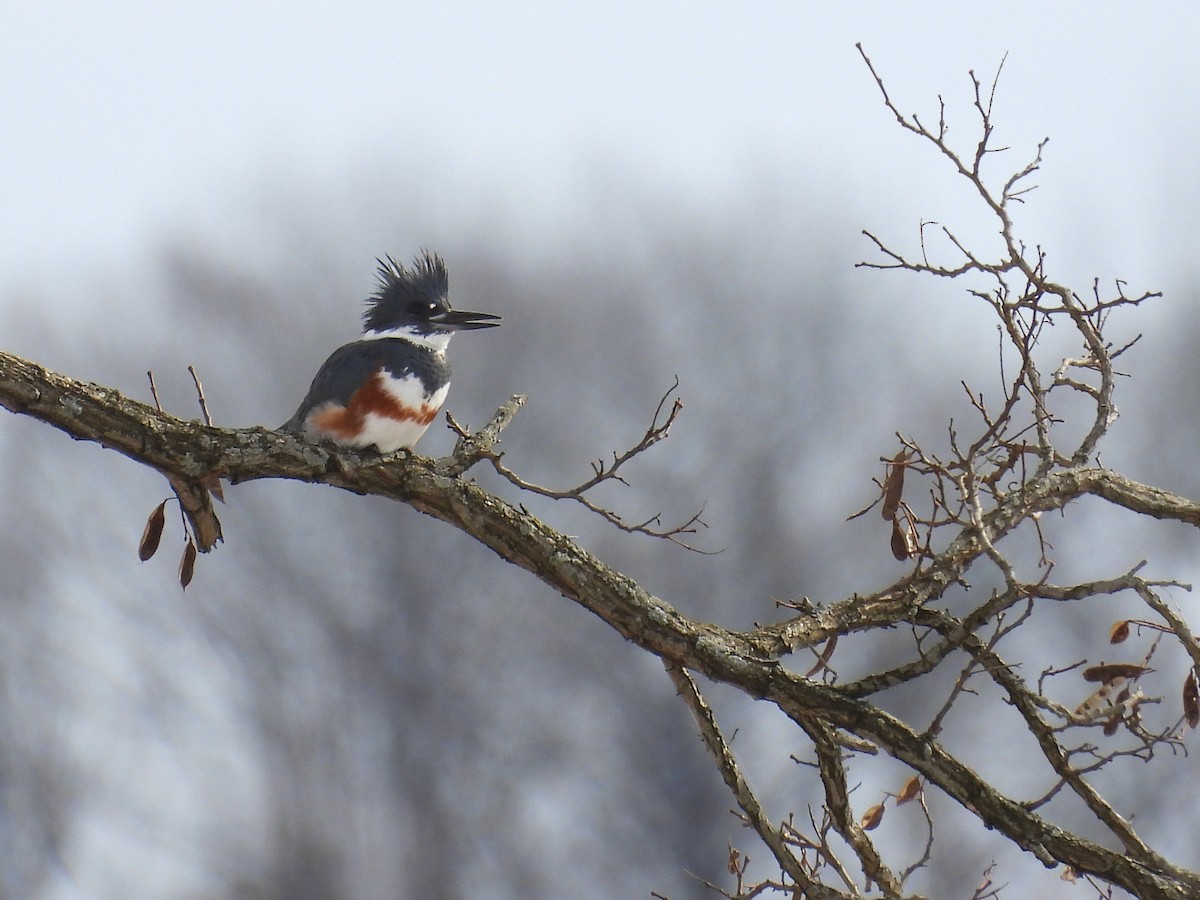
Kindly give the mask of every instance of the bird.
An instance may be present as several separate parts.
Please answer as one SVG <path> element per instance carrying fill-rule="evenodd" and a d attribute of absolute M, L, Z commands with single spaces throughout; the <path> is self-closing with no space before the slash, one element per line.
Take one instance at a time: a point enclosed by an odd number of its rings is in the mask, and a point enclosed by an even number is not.
<path fill-rule="evenodd" d="M 445 350 L 455 332 L 499 326 L 501 316 L 453 309 L 448 298 L 448 271 L 442 257 L 423 249 L 410 267 L 399 264 L 390 256 L 378 260 L 378 287 L 367 301 L 362 338 L 337 348 L 320 367 L 296 412 L 279 430 L 303 434 L 315 439 L 325 438 L 347 447 L 374 447 L 383 454 L 415 446 L 447 398 L 451 373 Z"/>

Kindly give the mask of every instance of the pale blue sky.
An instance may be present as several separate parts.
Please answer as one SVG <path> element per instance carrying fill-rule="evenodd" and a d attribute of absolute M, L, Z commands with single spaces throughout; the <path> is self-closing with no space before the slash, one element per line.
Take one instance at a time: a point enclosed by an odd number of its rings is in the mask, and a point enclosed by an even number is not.
<path fill-rule="evenodd" d="M 958 104 L 960 133 L 969 125 L 965 71 L 991 74 L 1004 52 L 1010 53 L 1001 87 L 1001 125 L 1019 148 L 1050 133 L 1046 194 L 1038 202 L 1047 217 L 1093 216 L 1111 198 L 1121 221 L 1101 237 L 1132 253 L 1196 224 L 1196 218 L 1165 228 L 1160 217 L 1186 216 L 1196 195 L 1193 149 L 1200 137 L 1200 82 L 1195 51 L 1200 15 L 1192 4 L 1038 3 L 974 4 L 611 2 L 601 4 L 432 2 L 321 4 L 305 3 L 9 2 L 0 33 L 0 282 L 41 281 L 65 267 L 119 267 L 181 223 L 253 250 L 255 224 L 244 222 L 263 183 L 294 192 L 335 190 L 348 180 L 422 179 L 451 215 L 506 209 L 509 223 L 537 240 L 570 212 L 581 189 L 615 170 L 656 189 L 722 202 L 761 167 L 790 167 L 798 201 L 844 197 L 857 210 L 898 200 L 911 218 L 921 210 L 908 190 L 937 169 L 906 170 L 916 144 L 890 126 L 853 44 L 863 40 L 904 108 L 931 110 L 938 91 Z"/>

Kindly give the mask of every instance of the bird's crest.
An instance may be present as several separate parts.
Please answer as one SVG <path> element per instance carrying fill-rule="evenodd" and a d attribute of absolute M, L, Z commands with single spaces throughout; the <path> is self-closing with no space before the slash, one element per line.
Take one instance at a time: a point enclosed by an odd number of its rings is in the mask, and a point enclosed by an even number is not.
<path fill-rule="evenodd" d="M 444 262 L 438 255 L 422 249 L 410 268 L 396 262 L 390 255 L 378 260 L 378 285 L 374 294 L 368 298 L 368 308 L 363 315 L 366 330 L 382 330 L 394 324 L 397 315 L 413 307 L 434 302 L 441 298 L 445 298 L 448 292 L 448 272 Z"/>

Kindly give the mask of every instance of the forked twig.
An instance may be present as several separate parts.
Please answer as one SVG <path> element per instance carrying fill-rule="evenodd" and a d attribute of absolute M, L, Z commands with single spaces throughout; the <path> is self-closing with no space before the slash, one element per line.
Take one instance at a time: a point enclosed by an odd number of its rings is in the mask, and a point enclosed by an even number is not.
<path fill-rule="evenodd" d="M 683 536 L 695 534 L 708 525 L 702 520 L 703 508 L 678 525 L 664 526 L 659 512 L 642 521 L 630 522 L 624 516 L 592 500 L 586 493 L 607 481 L 629 484 L 621 472 L 624 465 L 666 438 L 683 408 L 683 402 L 677 397 L 672 397 L 680 384 L 677 375 L 672 386 L 666 391 L 656 407 L 651 423 L 639 441 L 623 453 L 614 451 L 612 461 L 608 464 L 602 459 L 592 462 L 593 476 L 570 489 L 552 489 L 522 478 L 502 462 L 502 454 L 487 448 L 479 449 L 477 457 L 489 460 L 498 474 L 520 489 L 550 499 L 575 501 L 622 531 L 665 539 L 694 552 L 710 555 L 720 552 L 703 550 L 683 540 Z M 670 400 L 670 409 L 664 412 Z"/>

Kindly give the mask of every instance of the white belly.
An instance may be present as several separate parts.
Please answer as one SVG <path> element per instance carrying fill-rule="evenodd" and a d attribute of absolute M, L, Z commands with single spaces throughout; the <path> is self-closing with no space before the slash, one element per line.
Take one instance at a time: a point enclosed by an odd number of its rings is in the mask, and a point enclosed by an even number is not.
<path fill-rule="evenodd" d="M 412 448 L 428 428 L 427 424 L 407 420 L 401 421 L 371 413 L 365 417 L 363 430 L 360 437 L 352 441 L 344 442 L 356 446 L 367 446 L 374 445 L 382 452 L 387 453 L 402 448 Z"/>
<path fill-rule="evenodd" d="M 365 417 L 363 432 L 355 444 L 361 446 L 375 445 L 381 452 L 391 452 L 398 449 L 413 447 L 427 430 L 429 423 L 415 420 L 398 420 L 369 412 Z M 411 409 L 429 408 L 440 409 L 448 395 L 449 383 L 428 396 L 425 395 L 420 381 L 415 378 L 401 380 L 385 379 L 382 383 L 383 389 L 402 406 Z"/>

